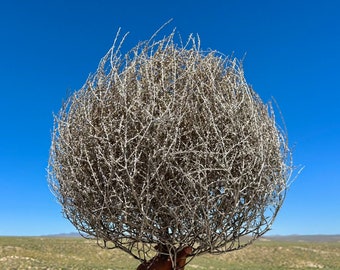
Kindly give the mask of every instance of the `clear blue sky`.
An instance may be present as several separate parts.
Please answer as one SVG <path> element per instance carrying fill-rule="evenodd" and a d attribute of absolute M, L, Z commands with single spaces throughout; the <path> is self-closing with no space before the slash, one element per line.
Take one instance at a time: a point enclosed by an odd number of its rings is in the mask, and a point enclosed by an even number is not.
<path fill-rule="evenodd" d="M 244 65 L 247 80 L 266 102 L 275 96 L 286 122 L 290 143 L 294 150 L 294 164 L 306 166 L 304 171 L 291 186 L 287 198 L 270 234 L 340 234 L 340 71 L 340 2 L 336 0 L 313 1 L 305 0 L 268 1 L 202 0 L 144 1 L 111 1 L 107 0 L 85 1 L 36 1 L 1 1 L 0 8 L 0 226 L 0 235 L 40 235 L 75 231 L 71 224 L 61 216 L 61 209 L 47 187 L 46 170 L 53 123 L 52 112 L 57 112 L 67 94 L 80 88 L 90 73 L 94 72 L 100 59 L 110 47 L 118 28 L 122 26 L 122 32 L 130 32 L 124 48 L 129 49 L 139 41 L 148 39 L 156 29 L 170 18 L 175 19 L 160 35 L 170 33 L 175 26 L 183 37 L 191 33 L 199 33 L 203 49 L 212 48 L 241 58 L 246 54 Z"/>

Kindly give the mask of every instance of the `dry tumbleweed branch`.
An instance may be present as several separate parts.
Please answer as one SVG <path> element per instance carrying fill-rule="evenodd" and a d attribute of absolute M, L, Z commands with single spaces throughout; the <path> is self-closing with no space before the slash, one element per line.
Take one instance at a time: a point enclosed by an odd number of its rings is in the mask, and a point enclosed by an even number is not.
<path fill-rule="evenodd" d="M 285 134 L 277 127 L 271 105 L 264 104 L 245 80 L 242 67 L 236 59 L 231 59 L 215 51 L 204 52 L 200 48 L 199 40 L 191 36 L 186 44 L 176 45 L 173 34 L 158 41 L 153 39 L 139 44 L 127 54 L 121 56 L 120 49 L 123 41 L 114 45 L 101 61 L 97 71 L 64 105 L 55 121 L 48 169 L 50 186 L 62 206 L 65 215 L 79 231 L 122 249 L 143 260 L 153 255 L 152 245 L 160 244 L 173 254 L 175 250 L 185 246 L 193 246 L 193 254 L 226 252 L 241 248 L 267 232 L 283 202 L 292 167 L 291 158 Z"/>

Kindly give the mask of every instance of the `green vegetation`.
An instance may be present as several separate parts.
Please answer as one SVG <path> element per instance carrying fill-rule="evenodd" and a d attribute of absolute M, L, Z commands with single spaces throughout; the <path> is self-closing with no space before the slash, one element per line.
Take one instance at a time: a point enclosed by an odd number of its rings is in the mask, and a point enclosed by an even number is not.
<path fill-rule="evenodd" d="M 119 250 L 106 250 L 102 249 L 96 245 L 96 241 L 87 240 L 80 238 L 54 238 L 32 237 L 0 237 L 0 269 L 97 269 L 136 269 L 138 261 Z M 201 269 L 255 270 L 284 269 L 340 269 L 340 242 L 295 242 L 273 241 L 257 241 L 256 243 L 242 250 L 218 255 L 211 255 L 207 254 L 194 258 L 186 268 L 186 270 Z"/>

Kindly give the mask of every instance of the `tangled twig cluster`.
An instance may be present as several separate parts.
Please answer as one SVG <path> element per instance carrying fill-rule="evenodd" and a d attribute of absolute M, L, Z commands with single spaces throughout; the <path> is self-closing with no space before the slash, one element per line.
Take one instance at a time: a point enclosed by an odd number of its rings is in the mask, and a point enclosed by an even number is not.
<path fill-rule="evenodd" d="M 193 254 L 225 252 L 241 248 L 262 235 L 269 229 L 284 200 L 287 183 L 291 170 L 291 158 L 285 134 L 277 126 L 271 104 L 265 104 L 246 82 L 240 62 L 213 51 L 205 52 L 200 49 L 199 39 L 190 36 L 186 44 L 176 45 L 173 33 L 157 42 L 153 39 L 139 44 L 124 56 L 120 54 L 121 43 L 116 42 L 101 61 L 97 71 L 82 88 L 70 97 L 56 117 L 49 162 L 49 183 L 62 206 L 65 215 L 79 231 L 122 249 L 136 257 L 143 259 L 152 254 L 152 244 L 161 244 L 171 251 L 188 245 L 193 247 Z"/>

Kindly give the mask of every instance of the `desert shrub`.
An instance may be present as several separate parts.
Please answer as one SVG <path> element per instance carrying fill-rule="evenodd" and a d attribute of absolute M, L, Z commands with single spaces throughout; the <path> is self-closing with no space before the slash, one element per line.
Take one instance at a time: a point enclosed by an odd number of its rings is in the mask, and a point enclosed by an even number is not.
<path fill-rule="evenodd" d="M 246 81 L 241 63 L 216 51 L 203 51 L 200 47 L 199 39 L 190 36 L 186 44 L 175 43 L 175 33 L 160 40 L 152 39 L 139 44 L 126 54 L 121 54 L 121 44 L 117 40 L 101 61 L 95 74 L 88 79 L 82 88 L 74 93 L 66 102 L 55 119 L 49 163 L 49 181 L 51 188 L 61 204 L 65 215 L 81 233 L 104 240 L 105 245 L 120 248 L 141 259 L 152 254 L 152 244 L 161 244 L 172 250 L 187 245 L 194 246 L 194 254 L 223 252 L 239 249 L 264 234 L 270 227 L 283 203 L 292 165 L 286 134 L 277 126 L 271 104 L 264 104 L 258 95 Z"/>

